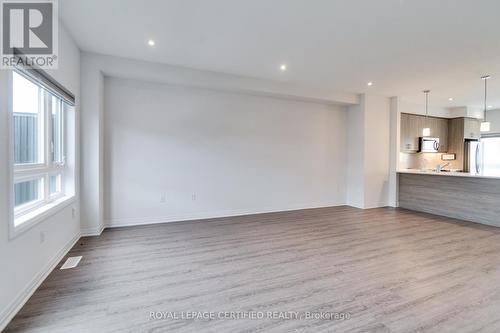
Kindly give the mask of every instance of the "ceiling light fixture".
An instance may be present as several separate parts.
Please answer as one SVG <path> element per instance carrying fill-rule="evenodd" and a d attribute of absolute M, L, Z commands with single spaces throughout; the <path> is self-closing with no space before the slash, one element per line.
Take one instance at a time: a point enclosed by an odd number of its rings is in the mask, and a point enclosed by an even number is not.
<path fill-rule="evenodd" d="M 282 71 L 286 71 L 287 67 L 286 64 L 282 64 L 280 67 L 281 72 Z"/>
<path fill-rule="evenodd" d="M 427 123 L 428 113 L 429 96 L 430 90 L 424 90 L 423 92 L 425 93 L 426 103 L 425 101 L 426 107 L 425 105 L 426 110 L 425 123 Z M 431 135 L 430 128 L 428 127 L 424 127 L 422 133 L 423 137 L 427 137 Z"/>
<path fill-rule="evenodd" d="M 455 100 L 451 97 L 447 99 L 450 101 L 452 101 Z"/>
<path fill-rule="evenodd" d="M 149 40 L 148 41 L 148 45 L 151 46 L 155 46 L 155 41 L 151 39 Z"/>
<path fill-rule="evenodd" d="M 372 86 L 373 85 L 373 81 L 372 83 L 371 81 L 367 83 L 368 86 Z"/>
<path fill-rule="evenodd" d="M 480 78 L 483 80 L 484 80 L 484 116 L 482 124 L 481 122 L 480 131 L 483 132 L 489 132 L 490 130 L 491 125 L 490 122 L 487 121 L 487 107 L 488 109 L 487 102 L 487 83 L 489 78 L 490 80 L 490 76 L 488 75 L 486 75 Z"/>

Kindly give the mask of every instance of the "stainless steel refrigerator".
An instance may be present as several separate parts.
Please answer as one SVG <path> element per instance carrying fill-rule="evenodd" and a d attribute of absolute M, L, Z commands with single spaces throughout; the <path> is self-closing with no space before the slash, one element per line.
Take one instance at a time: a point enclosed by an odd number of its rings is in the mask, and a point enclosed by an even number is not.
<path fill-rule="evenodd" d="M 479 140 L 466 140 L 464 150 L 464 171 L 469 172 L 475 174 L 482 174 L 484 170 L 483 169 L 483 154 L 484 150 L 483 147 L 483 143 Z"/>

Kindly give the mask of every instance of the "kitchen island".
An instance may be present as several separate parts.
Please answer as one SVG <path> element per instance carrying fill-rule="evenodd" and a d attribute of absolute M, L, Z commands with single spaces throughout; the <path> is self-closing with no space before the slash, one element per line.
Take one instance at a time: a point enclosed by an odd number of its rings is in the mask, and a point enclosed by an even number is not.
<path fill-rule="evenodd" d="M 414 169 L 404 169 L 398 171 L 399 186 L 399 207 L 453 218 L 500 227 L 500 176 L 484 175 L 459 172 L 447 172 L 425 171 Z"/>

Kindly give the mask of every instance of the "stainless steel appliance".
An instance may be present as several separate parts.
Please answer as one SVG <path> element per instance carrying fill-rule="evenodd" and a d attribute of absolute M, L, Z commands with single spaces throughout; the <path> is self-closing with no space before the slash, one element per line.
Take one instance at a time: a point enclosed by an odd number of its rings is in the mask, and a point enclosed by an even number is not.
<path fill-rule="evenodd" d="M 420 137 L 419 146 L 419 152 L 431 153 L 435 153 L 438 152 L 440 146 L 440 142 L 439 138 L 425 137 Z"/>
<path fill-rule="evenodd" d="M 464 171 L 469 172 L 475 174 L 479 174 L 483 173 L 483 145 L 480 140 L 465 140 L 464 155 Z"/>

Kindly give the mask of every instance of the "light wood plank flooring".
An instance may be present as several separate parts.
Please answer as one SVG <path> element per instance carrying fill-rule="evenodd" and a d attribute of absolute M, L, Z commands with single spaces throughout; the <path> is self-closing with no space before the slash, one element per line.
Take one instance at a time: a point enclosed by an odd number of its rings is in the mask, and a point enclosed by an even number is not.
<path fill-rule="evenodd" d="M 82 238 L 70 252 L 71 256 L 84 255 L 80 265 L 72 270 L 54 270 L 8 327 L 8 332 L 334 332 L 500 332 L 500 229 L 399 209 L 384 209 L 363 210 L 347 207 L 335 207 L 287 212 L 106 230 L 100 237 Z M 351 316 L 349 320 L 209 320 L 150 319 L 150 311 L 174 312 L 191 311 L 249 311 L 348 312 Z"/>

